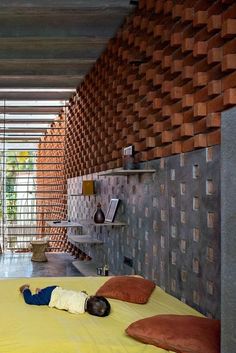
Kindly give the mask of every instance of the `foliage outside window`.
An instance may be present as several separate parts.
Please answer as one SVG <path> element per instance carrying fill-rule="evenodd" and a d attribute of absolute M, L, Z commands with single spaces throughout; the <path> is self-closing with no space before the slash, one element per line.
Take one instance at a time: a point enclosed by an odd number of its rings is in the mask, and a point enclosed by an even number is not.
<path fill-rule="evenodd" d="M 32 152 L 26 151 L 10 151 L 12 152 L 7 152 L 6 157 L 6 172 L 5 176 L 6 180 L 6 206 L 7 220 L 12 222 L 17 220 L 17 194 L 15 188 L 17 176 L 19 172 L 29 172 L 34 170 L 34 165 L 33 163 L 35 158 Z M 2 201 L 1 199 L 1 205 L 2 207 Z M 1 211 L 2 212 L 2 208 L 1 206 Z M 2 218 L 2 213 L 1 212 L 1 216 Z"/>

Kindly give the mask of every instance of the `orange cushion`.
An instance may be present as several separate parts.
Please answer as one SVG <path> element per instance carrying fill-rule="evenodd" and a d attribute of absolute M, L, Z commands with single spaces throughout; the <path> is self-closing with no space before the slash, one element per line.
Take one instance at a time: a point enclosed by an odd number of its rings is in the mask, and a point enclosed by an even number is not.
<path fill-rule="evenodd" d="M 138 277 L 126 276 L 118 276 L 116 277 L 112 277 L 101 286 L 96 293 L 96 295 L 102 296 L 123 301 L 140 304 L 145 304 L 148 300 L 151 294 L 155 287 L 155 283 L 149 280 L 142 278 Z"/>
<path fill-rule="evenodd" d="M 206 318 L 184 315 L 158 315 L 139 320 L 127 327 L 126 333 L 137 340 L 145 343 L 154 345 L 158 347 L 180 353 L 220 353 L 220 321 Z"/>

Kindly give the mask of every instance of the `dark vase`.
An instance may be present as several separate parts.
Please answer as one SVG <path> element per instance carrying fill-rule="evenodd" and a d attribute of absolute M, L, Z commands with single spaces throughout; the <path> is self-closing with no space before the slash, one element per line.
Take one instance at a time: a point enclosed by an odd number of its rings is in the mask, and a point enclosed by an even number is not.
<path fill-rule="evenodd" d="M 97 223 L 104 223 L 105 219 L 105 216 L 101 208 L 101 204 L 99 203 L 98 202 L 97 209 L 97 210 L 94 215 L 94 222 Z"/>

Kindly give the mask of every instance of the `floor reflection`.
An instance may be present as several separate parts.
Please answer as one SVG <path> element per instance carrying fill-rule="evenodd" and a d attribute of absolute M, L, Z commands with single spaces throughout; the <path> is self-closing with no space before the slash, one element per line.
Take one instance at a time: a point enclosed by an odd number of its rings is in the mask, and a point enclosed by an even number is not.
<path fill-rule="evenodd" d="M 32 253 L 18 254 L 10 253 L 0 254 L 0 278 L 23 277 L 50 277 L 79 276 L 83 275 L 72 265 L 73 257 L 66 253 L 46 253 L 48 262 L 35 262 L 31 261 Z"/>

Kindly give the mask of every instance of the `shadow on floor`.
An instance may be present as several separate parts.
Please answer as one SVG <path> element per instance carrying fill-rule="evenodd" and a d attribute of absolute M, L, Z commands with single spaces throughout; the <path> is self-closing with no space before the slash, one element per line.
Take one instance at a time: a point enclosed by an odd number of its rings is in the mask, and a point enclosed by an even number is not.
<path fill-rule="evenodd" d="M 67 253 L 48 253 L 46 254 L 48 261 L 46 262 L 35 262 L 31 261 L 32 254 L 30 253 L 20 254 L 10 253 L 0 254 L 0 278 L 31 277 L 57 277 L 84 276 L 71 264 L 74 258 Z"/>

